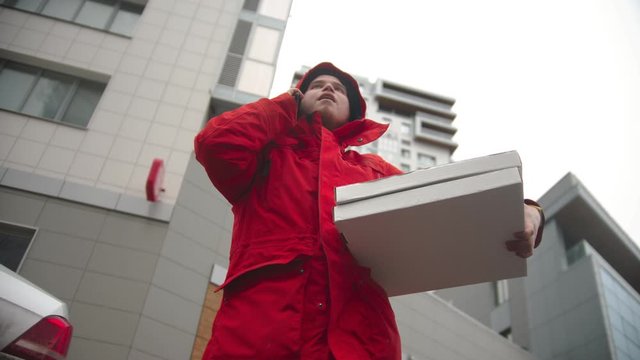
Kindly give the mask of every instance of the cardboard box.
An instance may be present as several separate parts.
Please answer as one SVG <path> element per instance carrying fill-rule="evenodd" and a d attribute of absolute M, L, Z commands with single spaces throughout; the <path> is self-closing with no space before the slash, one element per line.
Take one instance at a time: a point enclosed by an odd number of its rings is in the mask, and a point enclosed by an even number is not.
<path fill-rule="evenodd" d="M 439 181 L 428 181 L 425 187 L 415 180 L 426 175 L 417 176 L 412 173 L 360 184 L 348 185 L 358 194 L 375 194 L 353 198 L 337 199 L 338 204 L 334 210 L 335 223 L 347 240 L 349 248 L 361 265 L 371 268 L 373 278 L 392 296 L 522 276 L 526 276 L 526 260 L 518 257 L 506 249 L 505 242 L 513 238 L 513 233 L 522 230 L 524 218 L 521 174 L 518 160 L 516 166 L 495 170 L 490 165 L 489 172 L 483 172 L 476 167 L 469 176 L 459 175 L 465 172 L 459 169 L 451 172 L 441 172 Z M 457 164 L 463 167 L 470 167 L 461 162 L 447 165 L 451 170 Z M 339 187 L 336 194 L 349 194 Z M 443 176 L 447 173 L 456 173 L 453 177 Z M 417 172 L 427 172 L 432 169 L 424 169 Z"/>
<path fill-rule="evenodd" d="M 337 205 L 365 199 L 386 194 L 434 184 L 503 169 L 514 167 L 521 171 L 521 161 L 517 151 L 510 151 L 469 159 L 417 170 L 397 176 L 339 187 L 335 191 Z"/>

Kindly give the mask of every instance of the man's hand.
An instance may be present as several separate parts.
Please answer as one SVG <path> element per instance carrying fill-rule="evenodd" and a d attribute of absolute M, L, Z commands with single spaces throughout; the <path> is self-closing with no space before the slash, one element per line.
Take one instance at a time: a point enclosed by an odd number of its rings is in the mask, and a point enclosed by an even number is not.
<path fill-rule="evenodd" d="M 515 239 L 506 242 L 507 249 L 513 252 L 518 256 L 524 258 L 530 257 L 533 253 L 536 237 L 540 226 L 541 218 L 540 213 L 536 207 L 527 205 L 524 205 L 524 230 L 513 234 Z"/>

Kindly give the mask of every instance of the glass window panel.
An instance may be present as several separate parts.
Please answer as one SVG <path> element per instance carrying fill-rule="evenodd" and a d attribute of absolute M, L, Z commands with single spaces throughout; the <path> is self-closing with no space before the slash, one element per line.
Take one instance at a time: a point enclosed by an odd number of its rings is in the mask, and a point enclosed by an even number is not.
<path fill-rule="evenodd" d="M 16 111 L 19 111 L 24 101 L 36 78 L 38 70 L 33 68 L 17 64 L 7 64 L 0 73 L 0 108 Z"/>
<path fill-rule="evenodd" d="M 43 0 L 5 0 L 4 5 L 17 8 L 29 11 L 34 11 L 38 10 Z"/>
<path fill-rule="evenodd" d="M 278 47 L 280 32 L 274 29 L 261 26 L 257 26 L 254 32 L 253 39 L 248 52 L 249 57 L 253 59 L 270 63 L 274 61 Z"/>
<path fill-rule="evenodd" d="M 44 73 L 40 78 L 35 86 L 22 110 L 23 113 L 45 118 L 54 119 L 61 104 L 70 89 L 73 81 L 68 77 L 58 74 Z"/>
<path fill-rule="evenodd" d="M 229 49 L 229 53 L 235 54 L 242 55 L 244 54 L 248 38 L 250 34 L 252 23 L 243 20 L 239 20 L 234 31 Z"/>
<path fill-rule="evenodd" d="M 235 86 L 239 71 L 241 63 L 242 58 L 229 53 L 226 58 L 218 83 L 229 86 Z"/>
<path fill-rule="evenodd" d="M 102 29 L 106 28 L 106 26 L 114 10 L 115 1 L 101 0 L 88 0 L 83 5 L 75 20 L 78 23 Z"/>
<path fill-rule="evenodd" d="M 55 0 L 53 1 L 48 1 L 43 10 L 42 13 L 46 15 L 67 20 L 72 20 L 83 0 Z"/>
<path fill-rule="evenodd" d="M 255 11 L 257 11 L 259 0 L 245 0 L 243 7 L 243 9 L 255 12 Z"/>
<path fill-rule="evenodd" d="M 118 33 L 129 36 L 131 36 L 133 32 L 135 26 L 142 12 L 142 7 L 129 4 L 122 4 L 116 15 L 112 24 L 109 30 L 113 32 Z"/>
<path fill-rule="evenodd" d="M 291 0 L 261 0 L 259 8 L 258 13 L 281 20 L 287 20 L 288 14 L 289 16 L 289 11 Z"/>
<path fill-rule="evenodd" d="M 0 263 L 15 272 L 18 271 L 35 233 L 35 229 L 25 228 L 10 224 L 0 222 Z"/>
<path fill-rule="evenodd" d="M 418 153 L 418 166 L 422 168 L 430 167 L 436 165 L 436 161 L 435 157 L 425 154 Z"/>
<path fill-rule="evenodd" d="M 83 81 L 78 88 L 62 120 L 64 122 L 81 126 L 86 126 L 88 123 L 95 109 L 104 90 L 105 85 L 96 83 Z"/>
<path fill-rule="evenodd" d="M 256 62 L 246 59 L 239 75 L 237 87 L 238 90 L 261 96 L 267 96 L 270 90 L 274 73 L 274 67 L 272 66 Z"/>

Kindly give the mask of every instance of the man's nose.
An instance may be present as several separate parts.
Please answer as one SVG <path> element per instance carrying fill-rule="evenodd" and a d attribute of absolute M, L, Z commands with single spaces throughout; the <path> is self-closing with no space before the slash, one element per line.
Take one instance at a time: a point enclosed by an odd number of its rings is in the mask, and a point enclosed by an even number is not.
<path fill-rule="evenodd" d="M 322 89 L 323 91 L 328 89 L 332 92 L 335 92 L 335 90 L 334 86 L 330 83 L 326 83 L 323 87 Z"/>

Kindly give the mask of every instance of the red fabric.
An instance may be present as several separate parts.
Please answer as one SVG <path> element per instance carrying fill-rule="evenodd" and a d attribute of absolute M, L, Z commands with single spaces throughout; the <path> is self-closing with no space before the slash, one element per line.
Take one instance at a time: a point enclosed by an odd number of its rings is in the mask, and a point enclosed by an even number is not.
<path fill-rule="evenodd" d="M 313 286 L 303 277 L 292 277 L 294 260 L 316 256 L 318 248 L 324 259 L 321 265 L 327 270 L 315 270 L 326 274 L 328 298 L 328 325 L 325 330 L 330 350 L 336 359 L 399 359 L 401 355 L 399 337 L 393 312 L 385 292 L 371 280 L 368 269 L 359 266 L 348 250 L 333 222 L 334 187 L 402 173 L 376 155 L 363 155 L 346 149 L 349 145 L 363 145 L 376 139 L 384 133 L 386 126 L 364 119 L 350 122 L 332 132 L 323 127 L 318 113 L 306 118 L 297 118 L 297 103 L 291 95 L 283 94 L 271 100 L 263 99 L 212 119 L 195 139 L 196 158 L 202 164 L 214 185 L 231 202 L 234 215 L 234 225 L 227 278 L 223 286 L 230 299 L 223 303 L 214 324 L 212 340 L 206 354 L 236 350 L 239 356 L 209 357 L 231 359 L 292 359 L 302 348 L 302 316 L 308 321 L 309 306 L 317 301 L 304 298 L 305 286 Z M 243 311 L 253 315 L 236 317 L 226 315 Z M 308 333 L 316 330 L 310 328 L 304 331 L 306 337 L 314 337 Z M 303 358 L 314 359 L 311 353 Z"/>
<path fill-rule="evenodd" d="M 326 262 L 323 252 L 319 248 L 313 256 L 299 258 L 288 264 L 267 266 L 240 276 L 226 286 L 220 310 L 214 324 L 212 337 L 204 355 L 203 359 L 300 359 L 333 360 L 328 345 L 328 330 L 330 308 Z"/>

